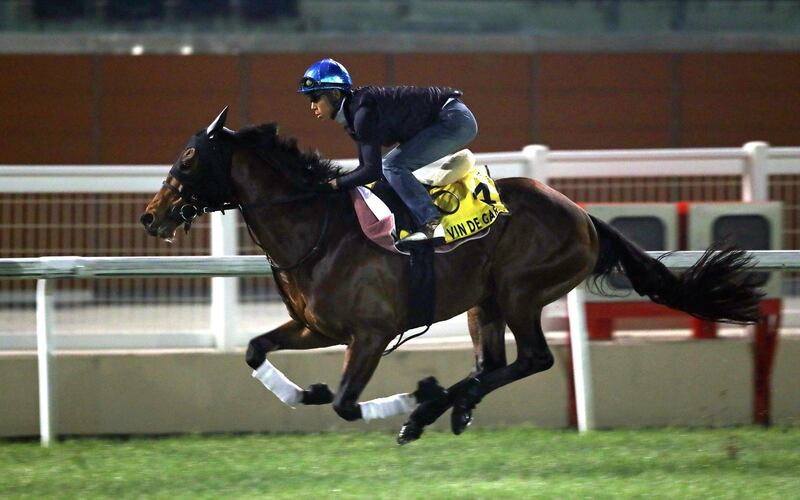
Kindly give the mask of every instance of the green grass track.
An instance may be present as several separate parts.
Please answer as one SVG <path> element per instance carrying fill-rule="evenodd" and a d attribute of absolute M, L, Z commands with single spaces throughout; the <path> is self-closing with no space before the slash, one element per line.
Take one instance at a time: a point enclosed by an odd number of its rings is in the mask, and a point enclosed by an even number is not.
<path fill-rule="evenodd" d="M 598 431 L 582 436 L 574 432 L 515 427 L 495 430 L 471 429 L 461 436 L 429 431 L 419 441 L 403 447 L 394 444 L 394 435 L 380 432 L 358 433 L 186 436 L 162 438 L 102 439 L 69 439 L 44 450 L 34 441 L 0 441 L 0 498 L 314 498 L 320 500 L 330 498 L 650 498 L 776 498 L 785 499 L 800 498 L 800 428 L 663 429 L 647 430 Z"/>

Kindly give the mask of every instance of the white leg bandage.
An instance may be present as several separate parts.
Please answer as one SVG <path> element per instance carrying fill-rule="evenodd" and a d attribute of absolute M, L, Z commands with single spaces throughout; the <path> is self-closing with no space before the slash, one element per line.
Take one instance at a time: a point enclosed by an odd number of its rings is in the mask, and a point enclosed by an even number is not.
<path fill-rule="evenodd" d="M 252 376 L 261 381 L 264 386 L 272 392 L 283 402 L 287 405 L 293 408 L 302 401 L 302 396 L 303 392 L 301 388 L 292 382 L 266 359 L 258 369 L 253 372 Z"/>
<path fill-rule="evenodd" d="M 375 399 L 367 402 L 359 403 L 363 419 L 368 421 L 370 420 L 387 418 L 392 416 L 411 413 L 417 403 L 416 399 L 413 395 L 406 393 Z"/>

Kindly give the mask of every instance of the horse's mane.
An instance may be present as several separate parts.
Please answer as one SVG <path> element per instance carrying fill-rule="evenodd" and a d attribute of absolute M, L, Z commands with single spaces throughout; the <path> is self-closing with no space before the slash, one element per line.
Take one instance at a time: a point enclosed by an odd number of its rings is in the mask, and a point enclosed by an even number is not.
<path fill-rule="evenodd" d="M 317 151 L 300 151 L 295 138 L 278 135 L 278 127 L 276 123 L 268 123 L 259 125 L 247 126 L 236 132 L 237 139 L 243 146 L 251 148 L 269 157 L 276 157 L 289 172 L 299 174 L 303 181 L 310 185 L 315 185 L 325 183 L 339 175 L 339 167 L 329 160 L 322 158 Z"/>

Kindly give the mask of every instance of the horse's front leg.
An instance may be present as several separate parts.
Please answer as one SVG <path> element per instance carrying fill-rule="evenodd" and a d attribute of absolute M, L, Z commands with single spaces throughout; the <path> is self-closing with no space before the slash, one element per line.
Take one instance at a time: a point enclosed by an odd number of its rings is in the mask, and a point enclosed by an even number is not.
<path fill-rule="evenodd" d="M 358 399 L 377 367 L 383 352 L 389 341 L 390 337 L 377 333 L 355 335 L 346 351 L 343 375 L 333 403 L 334 411 L 345 420 L 352 421 L 363 418 L 369 420 L 376 418 L 384 418 L 397 414 L 410 412 L 405 395 L 397 395 L 358 404 Z"/>
<path fill-rule="evenodd" d="M 314 384 L 304 391 L 290 380 L 266 359 L 267 353 L 279 350 L 302 350 L 326 347 L 338 344 L 339 342 L 309 329 L 300 322 L 291 320 L 275 329 L 250 340 L 246 354 L 246 362 L 254 370 L 253 376 L 259 380 L 282 401 L 290 407 L 294 407 L 298 404 L 316 405 L 332 403 L 333 395 L 326 384 Z"/>
<path fill-rule="evenodd" d="M 334 410 L 344 419 L 350 421 L 362 418 L 367 421 L 411 413 L 418 404 L 433 399 L 443 397 L 445 390 L 437 383 L 435 378 L 430 377 L 419 382 L 417 390 L 412 393 L 403 393 L 359 403 L 357 402 L 359 397 L 375 370 L 388 341 L 379 335 L 373 337 L 354 340 L 347 350 L 345 361 L 345 368 L 341 383 L 334 400 Z"/>

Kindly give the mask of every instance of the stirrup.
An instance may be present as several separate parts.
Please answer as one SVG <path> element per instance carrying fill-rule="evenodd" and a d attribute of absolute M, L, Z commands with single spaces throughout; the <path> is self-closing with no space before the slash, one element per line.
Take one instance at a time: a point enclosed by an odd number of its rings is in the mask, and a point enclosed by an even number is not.
<path fill-rule="evenodd" d="M 398 241 L 398 246 L 402 245 L 413 244 L 422 242 L 431 241 L 436 245 L 444 243 L 445 239 L 445 233 L 442 224 L 438 223 L 431 232 L 428 228 L 426 228 L 416 231 Z"/>

